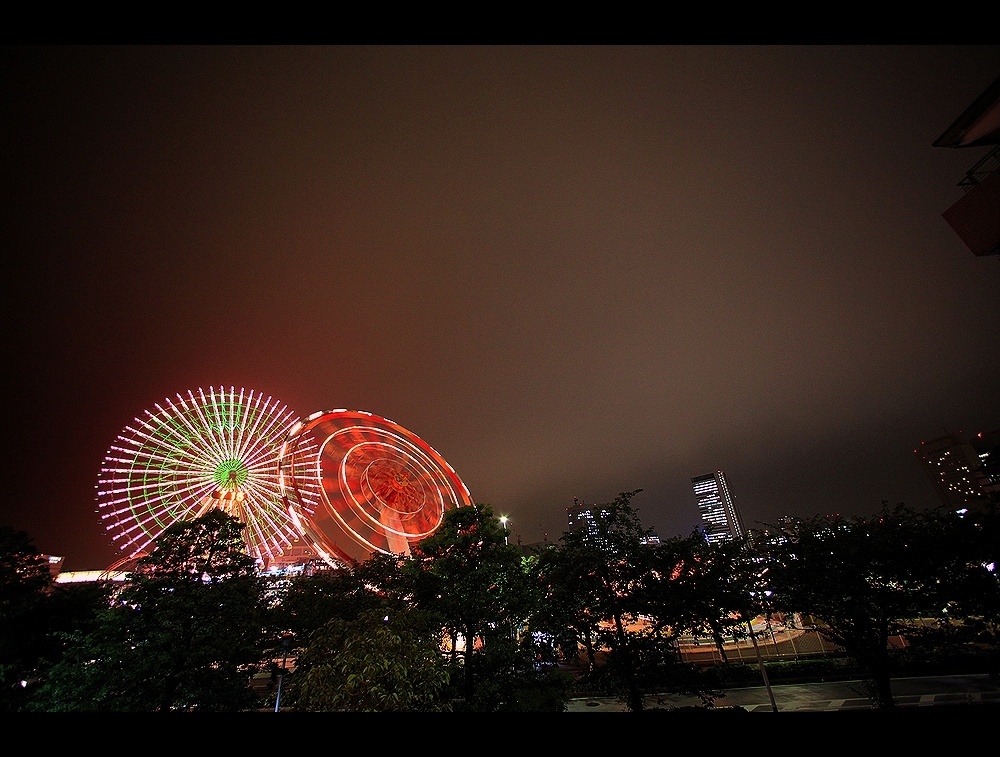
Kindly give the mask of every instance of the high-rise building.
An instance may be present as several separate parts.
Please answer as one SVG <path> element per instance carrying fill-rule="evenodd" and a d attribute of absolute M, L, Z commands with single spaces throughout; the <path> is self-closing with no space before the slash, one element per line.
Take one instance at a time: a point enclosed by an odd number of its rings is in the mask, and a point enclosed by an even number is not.
<path fill-rule="evenodd" d="M 594 520 L 594 516 L 592 511 L 593 505 L 589 506 L 579 501 L 577 497 L 574 497 L 572 506 L 566 509 L 569 531 L 585 530 L 590 531 Z"/>
<path fill-rule="evenodd" d="M 989 433 L 981 433 L 968 437 L 962 432 L 956 432 L 922 443 L 920 447 L 914 450 L 930 482 L 941 500 L 946 506 L 958 511 L 978 507 L 992 499 L 1000 499 L 1000 431 Z"/>
<path fill-rule="evenodd" d="M 566 508 L 569 530 L 571 532 L 585 531 L 587 540 L 601 547 L 608 547 L 607 541 L 602 534 L 598 522 L 598 518 L 606 514 L 606 506 L 594 504 L 588 505 L 574 497 L 573 506 Z"/>
<path fill-rule="evenodd" d="M 716 472 L 692 478 L 691 481 L 706 538 L 711 543 L 743 540 L 747 535 L 742 519 L 736 507 L 727 481 L 723 471 L 719 470 Z"/>

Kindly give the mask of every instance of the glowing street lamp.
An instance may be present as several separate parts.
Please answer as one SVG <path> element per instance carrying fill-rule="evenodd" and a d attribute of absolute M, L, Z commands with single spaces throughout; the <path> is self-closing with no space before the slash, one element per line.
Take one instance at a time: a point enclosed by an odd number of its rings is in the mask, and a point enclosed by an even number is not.
<path fill-rule="evenodd" d="M 501 516 L 499 519 L 504 529 L 505 535 L 505 546 L 508 545 L 508 535 L 509 533 L 507 529 L 507 523 L 509 522 L 509 518 L 506 516 Z"/>

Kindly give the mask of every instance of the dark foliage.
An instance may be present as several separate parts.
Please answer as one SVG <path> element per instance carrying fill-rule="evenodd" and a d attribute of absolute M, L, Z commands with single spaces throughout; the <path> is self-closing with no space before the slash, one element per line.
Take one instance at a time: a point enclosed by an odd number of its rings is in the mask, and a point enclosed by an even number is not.
<path fill-rule="evenodd" d="M 873 703 L 881 707 L 894 707 L 890 684 L 893 663 L 887 639 L 898 634 L 915 638 L 923 634 L 915 619 L 948 617 L 987 624 L 995 638 L 998 589 L 996 573 L 985 560 L 996 553 L 996 542 L 986 537 L 996 520 L 972 517 L 967 520 L 947 511 L 917 512 L 900 504 L 892 508 L 885 505 L 880 513 L 871 517 L 821 516 L 772 526 L 767 551 L 767 577 L 777 609 L 810 614 L 821 622 L 820 631 L 870 674 Z"/>
<path fill-rule="evenodd" d="M 53 711 L 92 710 L 104 711 L 237 710 L 252 708 L 257 702 L 248 682 L 264 654 L 267 629 L 265 585 L 243 547 L 241 523 L 220 511 L 212 511 L 197 520 L 173 524 L 156 543 L 156 550 L 141 562 L 109 607 L 99 615 L 91 632 L 78 634 L 61 661 L 52 668 L 32 708 Z"/>
<path fill-rule="evenodd" d="M 0 710 L 18 710 L 26 703 L 27 685 L 38 676 L 40 664 L 47 650 L 47 600 L 53 588 L 53 582 L 46 559 L 38 553 L 28 533 L 3 526 L 0 531 L 0 649 Z"/>
<path fill-rule="evenodd" d="M 530 635 L 525 635 L 524 623 L 538 604 L 539 593 L 527 570 L 526 560 L 517 548 L 507 544 L 507 534 L 490 506 L 481 504 L 448 511 L 440 528 L 430 537 L 420 543 L 407 567 L 412 577 L 416 605 L 435 619 L 445 631 L 456 710 L 495 711 L 523 708 L 530 692 L 538 692 L 548 682 L 553 682 L 557 697 L 562 689 L 562 681 L 535 670 L 536 654 Z"/>

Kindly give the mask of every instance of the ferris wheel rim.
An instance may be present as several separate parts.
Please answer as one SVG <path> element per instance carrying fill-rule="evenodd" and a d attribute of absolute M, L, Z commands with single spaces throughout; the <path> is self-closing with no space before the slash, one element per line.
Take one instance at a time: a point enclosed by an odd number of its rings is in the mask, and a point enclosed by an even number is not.
<path fill-rule="evenodd" d="M 172 523 L 200 515 L 215 506 L 241 518 L 248 553 L 261 560 L 272 558 L 300 537 L 282 502 L 278 480 L 278 448 L 299 417 L 273 396 L 233 385 L 188 390 L 158 402 L 125 425 L 105 455 L 97 485 L 98 510 L 120 551 L 131 557 L 147 549 Z"/>
<path fill-rule="evenodd" d="M 316 411 L 292 428 L 281 453 L 282 485 L 289 512 L 320 554 L 340 552 L 336 559 L 323 558 L 330 562 L 351 562 L 343 559 L 344 552 L 341 544 L 350 542 L 372 553 L 393 553 L 397 551 L 386 548 L 386 537 L 409 552 L 410 546 L 431 533 L 439 526 L 446 509 L 474 504 L 471 494 L 454 469 L 437 450 L 416 434 L 394 421 L 367 411 L 338 409 Z M 423 466 L 438 477 L 440 486 L 448 492 L 447 498 L 439 494 L 438 518 L 431 527 L 414 533 L 386 527 L 386 522 L 377 520 L 364 512 L 365 525 L 372 531 L 369 535 L 381 542 L 377 544 L 348 522 L 343 510 L 331 500 L 328 490 L 329 476 L 324 475 L 323 464 L 325 448 L 332 438 L 353 428 L 362 429 L 367 432 L 386 433 L 386 427 L 413 449 L 427 463 Z M 319 490 L 321 503 L 314 519 L 297 517 L 297 477 L 286 472 L 289 461 L 295 461 L 298 445 L 308 437 L 318 447 L 310 456 L 309 467 L 313 473 L 312 479 L 322 482 Z M 344 532 L 336 536 L 347 538 L 340 543 L 316 523 L 322 514 Z M 324 435 L 321 441 L 312 438 L 313 432 L 324 424 L 336 425 L 336 421 L 355 422 Z M 338 487 L 348 490 L 345 471 L 337 470 Z M 351 515 L 358 516 L 364 508 L 359 507 Z"/>

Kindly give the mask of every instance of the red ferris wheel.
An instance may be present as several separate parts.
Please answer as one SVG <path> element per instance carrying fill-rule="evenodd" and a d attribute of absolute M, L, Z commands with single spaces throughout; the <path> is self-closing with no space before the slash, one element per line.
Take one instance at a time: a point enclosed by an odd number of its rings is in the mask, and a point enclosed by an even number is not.
<path fill-rule="evenodd" d="M 394 422 L 367 412 L 342 410 L 316 412 L 293 426 L 279 456 L 279 481 L 289 514 L 298 529 L 331 564 L 365 560 L 375 553 L 410 554 L 412 546 L 435 531 L 447 510 L 473 504 L 468 489 L 445 459 L 421 438 Z M 314 491 L 318 481 L 321 501 L 316 502 Z"/>

